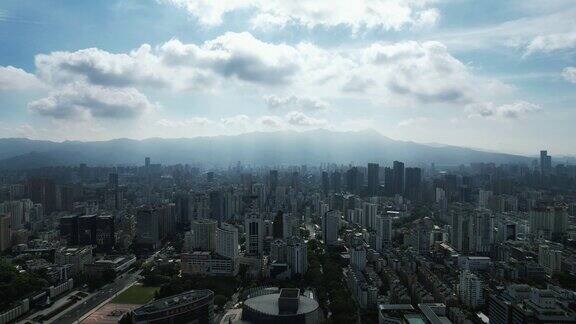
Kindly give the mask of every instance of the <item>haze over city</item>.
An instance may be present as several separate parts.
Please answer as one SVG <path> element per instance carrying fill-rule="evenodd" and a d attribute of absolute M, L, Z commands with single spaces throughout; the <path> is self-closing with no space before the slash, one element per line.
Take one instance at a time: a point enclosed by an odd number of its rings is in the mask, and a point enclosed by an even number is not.
<path fill-rule="evenodd" d="M 92 1 L 58 0 L 1 0 L 0 5 L 0 323 L 37 324 L 185 324 L 551 324 L 576 323 L 576 148 L 573 131 L 576 118 L 576 1 L 572 0 L 123 0 Z"/>

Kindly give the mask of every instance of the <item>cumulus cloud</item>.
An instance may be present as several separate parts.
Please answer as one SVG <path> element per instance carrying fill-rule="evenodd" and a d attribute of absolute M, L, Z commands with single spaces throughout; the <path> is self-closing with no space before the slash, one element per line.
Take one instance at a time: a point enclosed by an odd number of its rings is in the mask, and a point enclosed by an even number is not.
<path fill-rule="evenodd" d="M 47 97 L 34 101 L 28 104 L 29 110 L 38 114 L 51 117 L 58 119 L 75 119 L 79 120 L 92 118 L 117 119 L 125 119 L 137 117 L 147 111 L 151 111 L 155 107 L 143 94 L 132 88 L 112 88 L 76 83 L 64 87 L 60 90 L 54 91 Z"/>
<path fill-rule="evenodd" d="M 410 99 L 423 103 L 443 102 L 448 103 L 465 103 L 475 100 L 474 95 L 485 92 L 488 88 L 493 87 L 492 81 L 482 79 L 474 76 L 470 71 L 468 67 L 449 53 L 446 46 L 441 43 L 433 41 L 423 42 L 408 41 L 389 44 L 375 43 L 363 50 L 363 60 L 365 64 L 358 68 L 358 75 L 372 75 L 374 80 L 380 82 L 380 87 L 374 87 L 376 92 L 382 93 L 382 89 L 394 96 Z M 367 87 L 359 87 L 360 90 Z"/>
<path fill-rule="evenodd" d="M 194 44 L 184 44 L 177 40 L 172 40 L 162 45 L 159 54 L 167 64 L 186 66 L 193 66 L 197 68 L 208 68 L 212 71 L 224 77 L 235 77 L 245 81 L 268 84 L 278 84 L 287 83 L 292 75 L 298 71 L 297 60 L 298 51 L 293 47 L 283 44 L 273 44 L 260 41 L 248 32 L 238 33 L 229 32 L 199 46 Z"/>
<path fill-rule="evenodd" d="M 247 33 L 234 33 L 230 32 L 200 44 L 186 43 L 173 39 L 154 47 L 145 44 L 128 53 L 113 53 L 93 48 L 70 52 L 56 52 L 38 55 L 35 61 L 38 75 L 45 83 L 57 88 L 76 83 L 108 88 L 110 92 L 120 92 L 124 89 L 168 88 L 178 91 L 196 90 L 205 91 L 225 91 L 231 87 L 261 91 L 278 90 L 284 93 L 298 93 L 297 96 L 269 96 L 264 99 L 271 110 L 311 112 L 328 109 L 328 104 L 317 97 L 357 96 L 389 105 L 404 106 L 419 104 L 462 104 L 492 100 L 482 96 L 495 96 L 507 90 L 508 86 L 495 80 L 475 76 L 469 67 L 451 55 L 445 45 L 436 41 L 425 42 L 409 41 L 393 43 L 377 42 L 361 48 L 324 49 L 310 43 L 289 44 L 264 42 Z"/>
<path fill-rule="evenodd" d="M 225 0 L 221 1 L 209 0 L 159 0 L 185 9 L 202 24 L 206 26 L 216 26 L 222 24 L 225 14 L 236 11 L 247 10 L 251 15 L 252 28 L 282 27 L 292 24 L 312 28 L 319 26 L 328 27 L 333 27 L 341 25 L 347 26 L 355 30 L 362 28 L 382 28 L 388 30 L 398 30 L 406 27 L 428 25 L 434 25 L 439 17 L 439 11 L 432 6 L 435 0 L 358 0 L 354 1 L 342 0 L 323 1 L 307 0 L 288 1 L 280 0 Z"/>
<path fill-rule="evenodd" d="M 276 95 L 272 95 L 264 97 L 264 99 L 269 109 L 274 111 L 285 110 L 319 111 L 325 110 L 330 106 L 325 102 L 315 98 L 302 97 L 298 97 L 293 95 L 284 97 L 274 96 Z"/>
<path fill-rule="evenodd" d="M 576 67 L 568 67 L 563 70 L 562 75 L 567 81 L 572 83 L 576 83 Z"/>
<path fill-rule="evenodd" d="M 497 105 L 490 102 L 486 103 L 479 103 L 468 105 L 465 109 L 470 113 L 469 117 L 497 118 L 495 119 L 518 119 L 523 117 L 528 114 L 539 111 L 542 109 L 539 105 L 523 101 L 519 101 L 511 104 Z"/>
<path fill-rule="evenodd" d="M 43 88 L 43 84 L 37 79 L 35 75 L 28 73 L 22 69 L 11 66 L 0 66 L 0 91 L 11 90 L 23 90 Z"/>

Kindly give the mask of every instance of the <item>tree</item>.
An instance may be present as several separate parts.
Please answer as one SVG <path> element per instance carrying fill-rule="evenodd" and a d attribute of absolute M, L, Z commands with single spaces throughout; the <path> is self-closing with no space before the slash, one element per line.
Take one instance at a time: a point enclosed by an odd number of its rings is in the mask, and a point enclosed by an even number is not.
<path fill-rule="evenodd" d="M 227 301 L 227 298 L 225 296 L 221 295 L 215 295 L 214 300 L 214 304 L 218 306 L 219 307 L 223 307 Z"/>

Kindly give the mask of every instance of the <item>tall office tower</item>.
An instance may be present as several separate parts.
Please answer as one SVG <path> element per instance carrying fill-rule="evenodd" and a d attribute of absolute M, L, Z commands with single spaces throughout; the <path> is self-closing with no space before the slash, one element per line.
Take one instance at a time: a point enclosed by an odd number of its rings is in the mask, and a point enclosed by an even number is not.
<path fill-rule="evenodd" d="M 340 212 L 336 210 L 331 210 L 323 214 L 322 219 L 322 225 L 323 237 L 325 245 L 330 246 L 334 246 L 338 244 L 338 235 L 340 220 Z"/>
<path fill-rule="evenodd" d="M 363 225 L 368 229 L 375 229 L 376 227 L 377 204 L 369 203 L 365 202 L 362 204 L 363 208 L 363 214 L 364 218 Z"/>
<path fill-rule="evenodd" d="M 219 222 L 223 221 L 224 211 L 224 196 L 222 192 L 218 190 L 214 190 L 216 191 L 211 191 L 209 195 L 210 207 L 210 218 Z"/>
<path fill-rule="evenodd" d="M 278 211 L 273 221 L 273 237 L 276 239 L 283 239 L 284 237 L 284 227 L 283 223 L 284 219 L 283 215 L 283 211 Z"/>
<path fill-rule="evenodd" d="M 176 222 L 180 224 L 189 224 L 192 214 L 193 206 L 193 201 L 188 193 L 182 192 L 176 193 L 175 202 L 175 212 Z"/>
<path fill-rule="evenodd" d="M 56 211 L 56 186 L 53 180 L 49 179 L 35 178 L 28 181 L 28 187 L 30 195 L 30 199 L 35 203 L 41 203 L 44 209 L 45 213 L 49 214 Z"/>
<path fill-rule="evenodd" d="M 473 273 L 467 270 L 465 270 L 460 273 L 458 290 L 459 294 L 460 300 L 463 304 L 470 308 L 475 309 L 483 305 L 484 305 L 483 286 L 482 281 Z"/>
<path fill-rule="evenodd" d="M 340 172 L 338 171 L 334 171 L 330 176 L 330 182 L 331 190 L 333 190 L 335 192 L 340 192 L 342 189 L 342 176 Z"/>
<path fill-rule="evenodd" d="M 393 164 L 393 194 L 397 194 L 402 195 L 404 194 L 404 163 L 398 161 L 394 161 Z"/>
<path fill-rule="evenodd" d="M 149 169 L 151 164 L 150 161 L 150 157 L 145 157 L 145 168 L 148 170 Z"/>
<path fill-rule="evenodd" d="M 263 183 L 254 183 L 252 187 L 252 195 L 253 195 L 258 198 L 256 199 L 257 205 L 256 207 L 260 210 L 264 208 L 266 200 L 266 189 Z"/>
<path fill-rule="evenodd" d="M 118 173 L 110 173 L 108 179 L 108 187 L 112 189 L 117 189 L 119 185 L 119 180 Z"/>
<path fill-rule="evenodd" d="M 490 202 L 493 196 L 493 195 L 492 191 L 480 189 L 478 195 L 478 207 L 481 208 L 490 208 Z"/>
<path fill-rule="evenodd" d="M 307 255 L 307 244 L 300 238 L 296 237 L 292 237 L 287 240 L 286 256 L 287 262 L 290 267 L 292 275 L 303 275 L 307 272 L 308 268 Z"/>
<path fill-rule="evenodd" d="M 451 243 L 454 248 L 460 252 L 464 253 L 468 253 L 470 250 L 470 239 L 469 239 L 471 235 L 470 230 L 472 228 L 470 223 L 471 221 L 472 207 L 466 204 L 458 204 L 453 205 L 450 211 L 451 215 Z"/>
<path fill-rule="evenodd" d="M 11 215 L 8 213 L 3 213 L 5 214 L 0 214 L 0 252 L 3 252 L 7 250 L 11 247 Z"/>
<path fill-rule="evenodd" d="M 393 196 L 394 194 L 394 181 L 393 170 L 389 167 L 385 167 L 384 172 L 384 192 L 385 196 Z"/>
<path fill-rule="evenodd" d="M 350 250 L 350 262 L 352 266 L 361 271 L 365 270 L 367 260 L 366 255 L 366 250 L 362 247 L 357 247 Z"/>
<path fill-rule="evenodd" d="M 568 219 L 567 206 L 562 204 L 540 203 L 529 211 L 530 234 L 535 238 L 540 238 L 550 240 L 557 240 L 564 236 L 568 228 Z"/>
<path fill-rule="evenodd" d="M 216 253 L 222 256 L 230 259 L 234 259 L 238 257 L 239 253 L 238 244 L 238 229 L 233 225 L 226 223 L 221 223 L 220 227 L 216 228 Z"/>
<path fill-rule="evenodd" d="M 199 219 L 191 222 L 190 239 L 190 250 L 215 251 L 216 247 L 216 230 L 218 225 L 217 221 L 210 219 Z"/>
<path fill-rule="evenodd" d="M 406 198 L 414 202 L 419 202 L 422 198 L 422 187 L 421 189 L 422 183 L 422 172 L 420 168 L 413 167 L 413 168 L 410 167 L 405 169 L 405 190 L 404 190 Z"/>
<path fill-rule="evenodd" d="M 548 155 L 546 150 L 541 150 L 540 153 L 540 170 L 542 175 L 548 175 L 551 173 L 552 167 L 551 156 Z"/>
<path fill-rule="evenodd" d="M 347 191 L 348 191 L 355 194 L 359 194 L 361 190 L 362 182 L 362 177 L 357 167 L 352 167 L 347 171 L 346 176 L 346 181 Z"/>
<path fill-rule="evenodd" d="M 368 163 L 368 194 L 371 196 L 378 196 L 379 194 L 380 183 L 379 176 L 379 168 L 380 170 L 379 164 L 375 163 Z"/>
<path fill-rule="evenodd" d="M 472 215 L 470 234 L 469 239 L 470 252 L 481 253 L 487 254 L 491 251 L 491 247 L 494 242 L 494 237 L 493 233 L 494 225 L 494 217 L 491 211 L 487 209 L 475 209 Z"/>
<path fill-rule="evenodd" d="M 254 213 L 247 216 L 245 220 L 246 248 L 246 254 L 250 256 L 258 256 L 262 255 L 263 250 L 264 232 L 264 222 L 260 215 Z"/>
<path fill-rule="evenodd" d="M 325 196 L 328 195 L 328 194 L 330 190 L 330 185 L 328 172 L 324 171 L 322 173 L 322 191 Z"/>
<path fill-rule="evenodd" d="M 279 263 L 286 263 L 286 254 L 287 246 L 285 241 L 281 239 L 276 239 L 271 243 L 270 252 L 270 260 Z"/>

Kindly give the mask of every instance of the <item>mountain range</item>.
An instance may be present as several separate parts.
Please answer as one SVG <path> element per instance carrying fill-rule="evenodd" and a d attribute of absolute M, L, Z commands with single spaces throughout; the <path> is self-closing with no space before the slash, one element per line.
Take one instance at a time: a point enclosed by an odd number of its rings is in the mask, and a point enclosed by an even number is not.
<path fill-rule="evenodd" d="M 50 166 L 66 166 L 84 163 L 96 165 L 142 164 L 146 156 L 150 157 L 153 163 L 171 164 L 200 163 L 222 166 L 228 166 L 239 161 L 246 164 L 261 165 L 339 163 L 353 163 L 362 164 L 368 162 L 388 163 L 394 160 L 404 161 L 408 164 L 425 163 L 435 163 L 439 165 L 456 165 L 477 162 L 512 163 L 529 163 L 531 158 L 524 156 L 484 151 L 461 147 L 435 144 L 424 144 L 390 139 L 375 131 L 339 132 L 324 130 L 315 130 L 303 132 L 286 131 L 274 132 L 257 132 L 231 136 L 198 137 L 190 138 L 153 138 L 141 140 L 121 139 L 88 142 L 76 141 L 57 142 L 14 138 L 0 139 L 0 169 L 26 169 Z"/>

